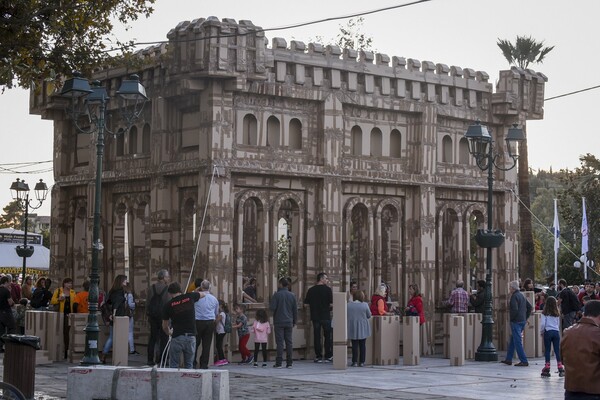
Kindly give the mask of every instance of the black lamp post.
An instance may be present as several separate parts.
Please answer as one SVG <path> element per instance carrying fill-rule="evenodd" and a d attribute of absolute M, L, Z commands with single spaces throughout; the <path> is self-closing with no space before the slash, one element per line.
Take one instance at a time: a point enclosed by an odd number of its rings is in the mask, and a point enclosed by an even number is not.
<path fill-rule="evenodd" d="M 492 269 L 492 249 L 500 247 L 504 241 L 504 234 L 499 230 L 492 229 L 493 183 L 493 167 L 505 171 L 513 169 L 516 165 L 518 157 L 518 144 L 525 139 L 523 131 L 515 124 L 509 129 L 505 139 L 509 157 L 512 159 L 512 165 L 505 167 L 498 162 L 503 160 L 502 155 L 493 153 L 493 140 L 486 126 L 480 124 L 479 120 L 474 124 L 469 126 L 465 136 L 469 141 L 469 151 L 475 157 L 477 166 L 483 171 L 488 170 L 487 228 L 487 229 L 478 229 L 475 239 L 480 246 L 487 249 L 486 258 L 486 287 L 482 325 L 482 335 L 481 342 L 475 355 L 475 361 L 498 361 L 498 355 L 492 341 L 492 336 L 494 322 L 492 316 L 492 283 L 491 279 Z"/>
<path fill-rule="evenodd" d="M 46 198 L 48 191 L 47 185 L 41 179 L 34 188 L 36 198 L 38 202 L 37 205 L 32 205 L 29 195 L 30 190 L 28 184 L 17 178 L 17 180 L 11 184 L 10 190 L 13 199 L 17 201 L 19 205 L 24 211 L 24 216 L 23 231 L 24 229 L 23 246 L 16 246 L 16 251 L 19 257 L 23 257 L 22 270 L 22 283 L 25 283 L 27 260 L 34 252 L 34 247 L 27 245 L 28 222 L 29 214 L 29 209 L 39 209 Z"/>
<path fill-rule="evenodd" d="M 88 300 L 89 306 L 89 312 L 87 324 L 85 330 L 86 334 L 85 351 L 81 364 L 86 365 L 100 364 L 98 353 L 98 346 L 99 328 L 96 314 L 98 310 L 99 284 L 99 252 L 103 250 L 103 246 L 100 240 L 102 162 L 104 149 L 104 132 L 115 134 L 107 129 L 105 120 L 108 103 L 110 99 L 105 88 L 101 86 L 99 81 L 93 81 L 92 85 L 78 73 L 74 72 L 74 76 L 66 81 L 61 92 L 61 96 L 71 99 L 71 106 L 68 112 L 74 123 L 76 129 L 83 133 L 97 134 L 96 150 L 97 148 L 97 160 L 95 182 L 95 189 L 91 269 L 90 280 L 90 288 Z M 119 97 L 119 110 L 127 126 L 126 131 L 140 115 L 147 98 L 144 86 L 140 84 L 138 75 L 131 75 L 130 80 L 124 80 L 116 93 Z M 83 128 L 79 123 L 83 116 L 89 125 Z"/>

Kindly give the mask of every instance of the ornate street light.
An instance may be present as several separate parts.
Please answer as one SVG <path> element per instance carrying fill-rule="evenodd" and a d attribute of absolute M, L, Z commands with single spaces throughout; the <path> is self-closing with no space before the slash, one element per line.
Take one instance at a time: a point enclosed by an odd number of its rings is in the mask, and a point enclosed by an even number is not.
<path fill-rule="evenodd" d="M 494 154 L 493 149 L 493 141 L 487 127 L 478 121 L 474 124 L 469 126 L 465 136 L 469 141 L 469 151 L 475 158 L 477 166 L 483 171 L 488 170 L 487 228 L 487 229 L 478 229 L 475 239 L 480 246 L 487 249 L 486 258 L 486 287 L 482 325 L 482 335 L 481 342 L 475 355 L 475 361 L 498 361 L 498 355 L 492 341 L 492 335 L 494 322 L 492 316 L 492 285 L 491 281 L 492 267 L 492 249 L 501 246 L 504 241 L 504 234 L 499 230 L 492 229 L 493 183 L 493 167 L 505 171 L 513 169 L 516 165 L 518 158 L 518 147 L 520 142 L 526 140 L 523 131 L 515 124 L 509 129 L 505 139 L 508 155 L 512 159 L 512 163 L 508 168 L 498 163 L 503 159 L 502 154 Z"/>
<path fill-rule="evenodd" d="M 88 300 L 89 306 L 89 313 L 86 328 L 85 354 L 80 364 L 87 365 L 100 364 L 98 353 L 98 344 L 99 330 L 96 314 L 98 310 L 99 284 L 99 253 L 103 248 L 100 238 L 102 162 L 104 149 L 104 138 L 105 132 L 114 135 L 116 134 L 107 129 L 105 120 L 107 107 L 110 98 L 105 88 L 97 81 L 93 81 L 91 86 L 78 72 L 73 72 L 74 76 L 66 81 L 60 94 L 64 97 L 70 99 L 70 107 L 67 112 L 72 119 L 77 130 L 83 133 L 97 134 L 97 140 L 96 144 L 97 154 L 92 248 L 92 261 L 90 279 L 90 288 Z M 138 75 L 131 75 L 130 80 L 124 80 L 116 93 L 119 99 L 118 108 L 127 128 L 120 132 L 127 131 L 139 117 L 147 100 L 144 86 L 140 83 Z M 79 125 L 83 116 L 88 124 L 84 126 Z"/>
<path fill-rule="evenodd" d="M 41 179 L 34 187 L 35 196 L 38 203 L 34 205 L 30 202 L 34 199 L 29 199 L 29 187 L 27 183 L 17 178 L 15 182 L 12 183 L 10 188 L 12 197 L 25 212 L 23 227 L 24 233 L 22 246 L 17 246 L 16 251 L 18 256 L 23 258 L 22 269 L 22 283 L 25 282 L 27 259 L 29 257 L 34 253 L 34 247 L 27 244 L 29 209 L 36 209 L 40 208 L 48 193 L 47 185 Z"/>

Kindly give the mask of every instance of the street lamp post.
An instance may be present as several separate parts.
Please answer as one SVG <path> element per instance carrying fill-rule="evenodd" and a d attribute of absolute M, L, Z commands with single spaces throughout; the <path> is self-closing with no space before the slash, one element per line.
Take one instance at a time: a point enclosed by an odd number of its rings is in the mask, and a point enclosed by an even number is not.
<path fill-rule="evenodd" d="M 492 342 L 494 322 L 492 316 L 492 249 L 500 247 L 504 241 L 504 234 L 499 230 L 492 229 L 493 183 L 493 167 L 505 171 L 513 169 L 516 165 L 518 157 L 518 144 L 525 139 L 523 131 L 515 124 L 509 129 L 505 139 L 509 157 L 512 159 L 512 165 L 505 167 L 498 162 L 504 159 L 502 155 L 493 153 L 493 140 L 486 126 L 480 124 L 480 120 L 469 126 L 465 136 L 469 141 L 469 151 L 475 158 L 477 166 L 483 171 L 488 171 L 487 216 L 487 229 L 478 229 L 475 239 L 480 246 L 487 249 L 486 258 L 486 288 L 484 300 L 484 310 L 482 324 L 482 335 L 481 342 L 475 355 L 475 361 L 498 361 L 498 355 Z"/>
<path fill-rule="evenodd" d="M 25 181 L 17 178 L 17 180 L 11 184 L 10 188 L 13 199 L 17 201 L 19 205 L 24 211 L 24 218 L 23 227 L 24 233 L 22 246 L 17 246 L 16 251 L 18 256 L 23 258 L 22 267 L 22 283 L 25 283 L 27 260 L 34 252 L 33 246 L 28 246 L 27 241 L 29 209 L 39 209 L 46 198 L 48 191 L 47 185 L 41 179 L 34 188 L 37 204 L 33 205 L 29 196 L 29 186 Z"/>
<path fill-rule="evenodd" d="M 76 130 L 83 133 L 97 134 L 96 149 L 97 160 L 96 167 L 94 208 L 91 269 L 90 278 L 90 287 L 88 300 L 89 306 L 89 313 L 86 327 L 85 352 L 81 364 L 86 365 L 100 364 L 98 353 L 98 346 L 99 328 L 96 314 L 98 310 L 99 286 L 99 253 L 104 249 L 100 240 L 101 216 L 102 165 L 104 149 L 104 136 L 106 132 L 114 134 L 106 128 L 106 116 L 107 106 L 110 99 L 105 87 L 101 86 L 99 81 L 93 81 L 92 85 L 78 73 L 74 72 L 74 76 L 66 81 L 60 94 L 64 97 L 70 99 L 71 106 L 67 113 L 73 119 Z M 131 75 L 130 80 L 124 80 L 116 93 L 119 97 L 119 109 L 128 129 L 140 116 L 147 98 L 144 86 L 140 83 L 138 75 Z M 83 117 L 90 122 L 89 127 L 83 127 L 79 125 L 79 120 Z"/>

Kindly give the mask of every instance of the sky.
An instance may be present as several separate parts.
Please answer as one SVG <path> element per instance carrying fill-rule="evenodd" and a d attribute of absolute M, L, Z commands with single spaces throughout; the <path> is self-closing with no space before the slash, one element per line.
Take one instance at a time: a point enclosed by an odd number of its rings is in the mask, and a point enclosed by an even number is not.
<path fill-rule="evenodd" d="M 446 64 L 488 72 L 491 82 L 496 82 L 500 71 L 510 68 L 496 44 L 498 38 L 514 41 L 517 35 L 533 37 L 555 47 L 541 64 L 529 67 L 548 76 L 545 94 L 546 98 L 600 85 L 600 75 L 596 74 L 596 62 L 600 62 L 600 25 L 596 22 L 600 11 L 600 0 L 561 1 L 554 0 L 432 0 L 427 2 L 364 16 L 363 32 L 373 39 L 373 46 L 377 51 L 388 55 Z M 304 0 L 299 3 L 277 0 L 234 1 L 230 0 L 156 0 L 154 13 L 148 18 L 133 22 L 128 31 L 117 25 L 115 30 L 121 40 L 133 39 L 139 42 L 153 42 L 166 40 L 166 34 L 180 22 L 210 16 L 250 21 L 264 29 L 341 16 L 409 3 L 405 0 L 380 0 L 372 2 L 349 0 Z M 600 135 L 592 132 L 600 98 L 600 88 L 546 102 L 544 120 L 527 122 L 527 135 L 530 167 L 534 169 L 573 169 L 580 166 L 579 156 L 590 152 L 600 158 Z M 53 157 L 53 129 L 51 121 L 42 120 L 39 115 L 29 115 L 28 91 L 12 89 L 0 95 L 0 113 L 2 120 L 0 127 L 0 209 L 11 201 L 9 186 L 17 178 L 25 179 L 31 190 L 39 179 L 53 184 L 53 172 L 25 174 L 4 171 L 11 163 L 51 161 Z M 334 39 L 347 18 L 293 29 L 266 32 L 269 42 L 276 37 L 307 42 L 319 36 L 327 40 Z M 51 162 L 25 168 L 18 171 L 37 171 L 51 169 Z M 47 216 L 50 212 L 50 200 L 46 201 L 37 212 Z"/>

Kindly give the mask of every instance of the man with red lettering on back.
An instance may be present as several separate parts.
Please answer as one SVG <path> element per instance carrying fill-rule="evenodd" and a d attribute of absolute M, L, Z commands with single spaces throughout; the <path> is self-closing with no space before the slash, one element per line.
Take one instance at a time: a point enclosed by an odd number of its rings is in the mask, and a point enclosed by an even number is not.
<path fill-rule="evenodd" d="M 194 303 L 204 297 L 204 293 L 196 291 L 190 293 L 182 294 L 181 286 L 177 282 L 173 282 L 168 287 L 167 291 L 171 299 L 164 305 L 162 328 L 165 333 L 171 337 L 169 352 L 169 368 L 179 368 L 181 355 L 183 352 L 184 362 L 184 368 L 191 369 L 193 365 L 193 360 L 195 352 L 196 335 L 195 312 Z"/>

